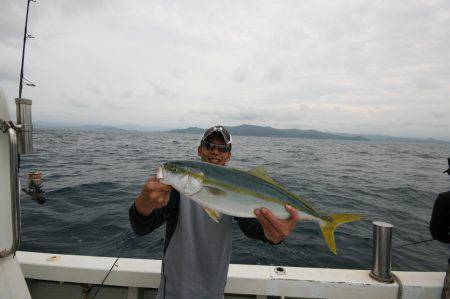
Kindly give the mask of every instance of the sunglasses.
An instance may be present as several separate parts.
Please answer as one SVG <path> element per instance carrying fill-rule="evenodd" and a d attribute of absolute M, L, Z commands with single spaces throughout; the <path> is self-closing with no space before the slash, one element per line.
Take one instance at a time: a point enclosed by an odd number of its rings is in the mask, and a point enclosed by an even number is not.
<path fill-rule="evenodd" d="M 214 149 L 215 148 L 217 148 L 219 152 L 224 153 L 229 152 L 230 150 L 228 146 L 223 144 L 215 144 L 211 142 L 207 143 L 205 143 L 204 142 L 203 147 L 210 151 Z"/>

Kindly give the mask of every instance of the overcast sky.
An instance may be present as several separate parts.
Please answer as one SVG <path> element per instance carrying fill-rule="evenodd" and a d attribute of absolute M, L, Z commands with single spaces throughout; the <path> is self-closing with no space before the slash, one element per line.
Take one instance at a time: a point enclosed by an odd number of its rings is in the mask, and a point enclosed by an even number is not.
<path fill-rule="evenodd" d="M 316 129 L 321 131 L 420 137 L 431 137 L 450 140 L 450 1 L 438 1 L 198 1 L 38 0 L 30 5 L 29 33 L 37 38 L 27 40 L 25 76 L 38 86 L 24 88 L 23 97 L 33 99 L 33 117 L 36 122 L 44 122 L 116 125 L 136 125 L 153 128 L 182 128 L 190 126 L 205 127 L 219 123 L 227 125 L 251 124 L 272 126 L 278 128 Z M 23 25 L 26 11 L 26 1 L 0 0 L 0 85 L 12 103 L 18 92 Z"/>

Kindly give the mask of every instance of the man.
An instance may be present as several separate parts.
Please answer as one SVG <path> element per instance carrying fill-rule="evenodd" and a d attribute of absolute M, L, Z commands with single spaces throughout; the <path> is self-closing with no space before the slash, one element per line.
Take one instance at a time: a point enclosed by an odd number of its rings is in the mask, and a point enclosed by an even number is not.
<path fill-rule="evenodd" d="M 206 299 L 223 298 L 231 252 L 231 237 L 233 216 L 222 215 L 219 223 L 214 222 L 206 213 L 202 207 L 178 192 L 170 186 L 161 183 L 153 176 L 148 179 L 129 211 L 131 224 L 135 233 L 139 235 L 147 234 L 166 222 L 166 229 L 163 254 L 161 282 L 158 291 L 157 299 L 187 298 Z M 291 217 L 286 220 L 278 219 L 267 209 L 263 208 L 254 211 L 256 218 L 242 218 L 234 217 L 243 233 L 248 237 L 273 244 L 277 244 L 284 240 L 294 228 L 298 219 L 298 214 L 293 207 L 285 206 Z M 225 166 L 231 157 L 232 139 L 230 134 L 225 127 L 219 125 L 210 128 L 204 133 L 197 151 L 202 161 L 218 165 Z"/>
<path fill-rule="evenodd" d="M 434 204 L 430 225 L 429 229 L 433 238 L 438 240 L 444 243 L 450 243 L 450 191 L 439 194 Z M 446 276 L 444 281 L 444 285 L 442 294 L 442 298 L 450 299 L 450 259 L 449 257 L 447 268 Z M 450 175 L 450 158 L 448 158 L 449 169 L 443 172 Z"/>

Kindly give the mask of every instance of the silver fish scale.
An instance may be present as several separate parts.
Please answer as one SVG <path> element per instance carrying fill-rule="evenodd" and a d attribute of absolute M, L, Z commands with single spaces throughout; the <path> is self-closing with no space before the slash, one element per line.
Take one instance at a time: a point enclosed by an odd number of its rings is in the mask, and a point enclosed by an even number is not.
<path fill-rule="evenodd" d="M 316 211 L 309 208 L 303 203 L 290 195 L 285 191 L 276 186 L 273 185 L 266 181 L 241 170 L 219 166 L 205 162 L 193 161 L 170 161 L 171 164 L 197 169 L 203 172 L 203 173 L 208 180 L 216 181 L 239 188 L 253 191 L 279 200 L 285 202 L 301 211 L 306 212 L 312 216 L 320 218 L 320 216 Z"/>

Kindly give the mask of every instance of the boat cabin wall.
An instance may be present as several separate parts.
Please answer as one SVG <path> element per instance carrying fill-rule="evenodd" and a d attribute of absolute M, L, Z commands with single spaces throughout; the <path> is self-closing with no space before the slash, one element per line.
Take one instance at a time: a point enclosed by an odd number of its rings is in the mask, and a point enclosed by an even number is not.
<path fill-rule="evenodd" d="M 10 154 L 8 134 L 0 132 L 0 252 L 9 250 L 13 244 L 13 235 L 11 193 L 10 162 Z M 3 90 L 0 89 L 0 119 L 3 120 L 9 121 L 11 120 L 7 103 Z"/>

